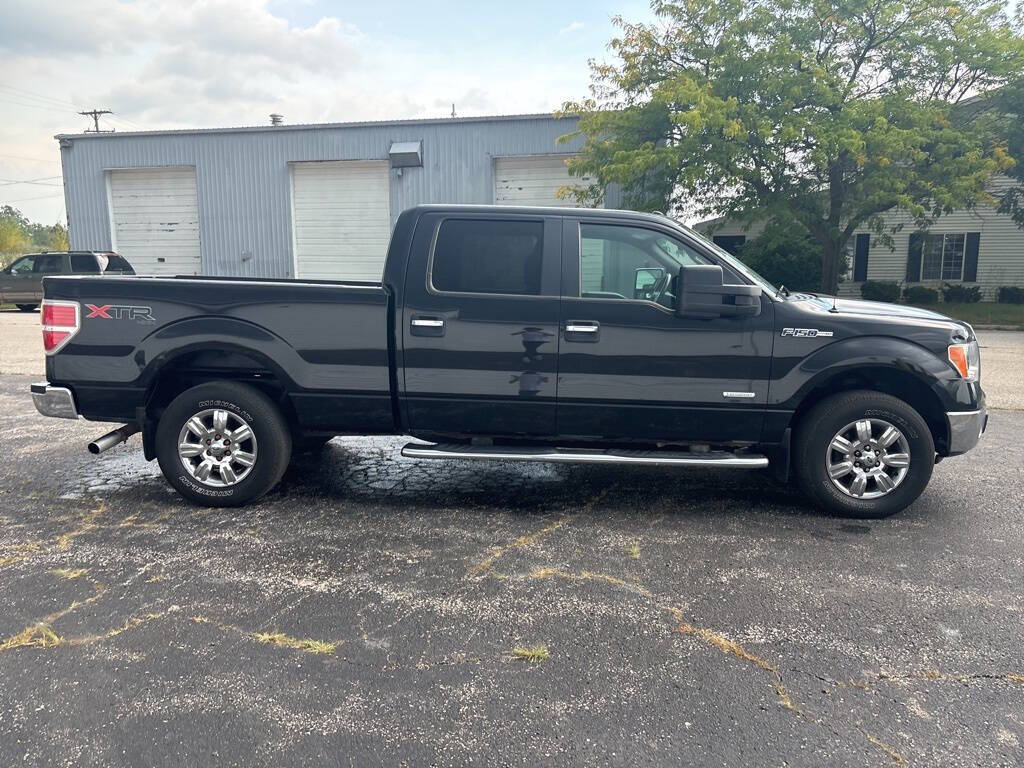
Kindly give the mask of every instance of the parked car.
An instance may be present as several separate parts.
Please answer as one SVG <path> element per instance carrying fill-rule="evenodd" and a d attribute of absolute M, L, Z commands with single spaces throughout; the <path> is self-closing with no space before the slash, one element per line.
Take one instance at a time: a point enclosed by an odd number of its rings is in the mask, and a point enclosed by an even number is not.
<path fill-rule="evenodd" d="M 794 474 L 807 494 L 823 508 L 851 516 L 878 517 L 903 509 L 920 496 L 938 459 L 971 450 L 987 424 L 978 345 L 971 326 L 925 310 L 778 290 L 727 253 L 666 217 L 622 211 L 424 205 L 401 213 L 392 236 L 381 283 L 219 278 L 45 278 L 43 328 L 48 382 L 32 386 L 36 408 L 47 415 L 126 423 L 89 445 L 98 454 L 141 429 L 145 457 L 158 460 L 167 481 L 192 502 L 218 506 L 245 504 L 275 487 L 294 451 L 315 446 L 336 435 L 407 434 L 422 440 L 405 446 L 403 455 L 416 458 L 648 464 L 676 467 L 770 468 L 781 481 Z"/>
<path fill-rule="evenodd" d="M 67 252 L 45 252 L 22 256 L 0 272 L 0 303 L 15 304 L 21 311 L 31 311 L 38 307 L 42 299 L 42 279 L 49 275 L 135 275 L 134 269 L 123 257 L 113 252 L 71 251 Z"/>

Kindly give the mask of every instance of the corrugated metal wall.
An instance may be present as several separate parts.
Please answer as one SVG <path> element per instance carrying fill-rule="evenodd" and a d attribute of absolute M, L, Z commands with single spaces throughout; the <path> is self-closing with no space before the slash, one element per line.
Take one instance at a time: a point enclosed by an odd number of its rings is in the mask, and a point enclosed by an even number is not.
<path fill-rule="evenodd" d="M 292 277 L 292 250 L 289 163 L 305 161 L 387 159 L 391 142 L 423 140 L 423 167 L 403 169 L 401 177 L 391 171 L 390 200 L 392 225 L 401 211 L 418 203 L 493 203 L 493 157 L 577 152 L 581 141 L 557 145 L 557 138 L 575 129 L 574 118 L 524 117 L 270 128 L 169 133 L 78 135 L 60 137 L 71 248 L 109 250 L 110 230 L 105 181 L 107 170 L 162 166 L 194 166 L 196 170 L 204 274 L 273 277 Z"/>

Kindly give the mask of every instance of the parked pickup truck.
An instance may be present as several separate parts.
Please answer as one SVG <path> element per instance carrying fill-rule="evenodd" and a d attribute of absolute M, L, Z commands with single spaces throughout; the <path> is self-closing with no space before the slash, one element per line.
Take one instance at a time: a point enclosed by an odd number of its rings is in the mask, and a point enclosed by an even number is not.
<path fill-rule="evenodd" d="M 471 206 L 420 206 L 401 213 L 393 233 L 381 284 L 222 278 L 46 277 L 42 315 L 48 382 L 31 386 L 35 405 L 45 415 L 125 423 L 89 446 L 97 454 L 141 430 L 144 453 L 187 500 L 206 505 L 242 505 L 275 487 L 295 451 L 316 448 L 335 435 L 405 434 L 420 439 L 403 448 L 403 456 L 418 458 L 608 463 L 686 467 L 769 468 L 782 482 L 794 475 L 808 496 L 824 509 L 856 517 L 880 517 L 905 508 L 921 495 L 937 462 L 975 447 L 987 423 L 978 345 L 971 326 L 931 312 L 893 305 L 787 292 L 770 284 L 724 251 L 666 217 L 621 211 Z"/>
<path fill-rule="evenodd" d="M 76 251 L 72 252 L 48 252 L 25 255 L 0 272 L 0 303 L 14 304 L 23 312 L 33 311 L 39 304 L 42 297 L 42 281 L 43 277 L 62 274 L 121 275 L 135 275 L 134 269 L 124 258 L 113 252 Z"/>

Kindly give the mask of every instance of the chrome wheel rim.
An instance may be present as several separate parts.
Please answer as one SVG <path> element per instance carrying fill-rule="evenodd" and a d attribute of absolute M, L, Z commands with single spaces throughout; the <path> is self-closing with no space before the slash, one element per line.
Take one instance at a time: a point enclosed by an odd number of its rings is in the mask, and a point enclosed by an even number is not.
<path fill-rule="evenodd" d="M 872 499 L 881 497 L 893 492 L 903 481 L 908 473 L 910 462 L 909 444 L 906 437 L 896 426 L 882 419 L 866 418 L 850 423 L 837 432 L 828 445 L 825 455 L 825 466 L 832 483 L 847 496 L 859 499 Z"/>
<path fill-rule="evenodd" d="M 258 450 L 256 437 L 248 423 L 235 413 L 221 409 L 207 409 L 198 412 L 188 419 L 179 432 L 178 453 L 182 465 L 193 479 L 209 487 L 223 487 L 235 485 L 246 478 L 255 464 Z"/>

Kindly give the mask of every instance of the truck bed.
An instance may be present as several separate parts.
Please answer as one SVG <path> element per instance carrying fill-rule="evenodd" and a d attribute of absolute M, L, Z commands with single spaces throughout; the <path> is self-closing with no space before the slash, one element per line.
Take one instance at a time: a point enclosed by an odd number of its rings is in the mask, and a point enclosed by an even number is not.
<path fill-rule="evenodd" d="M 334 432 L 385 432 L 394 429 L 389 339 L 391 297 L 382 284 L 199 277 L 126 277 L 122 278 L 54 277 L 43 280 L 46 299 L 81 302 L 80 330 L 58 354 L 46 358 L 48 381 L 72 387 L 80 413 L 88 419 L 111 421 L 131 420 L 146 402 L 158 377 L 181 367 L 202 368 L 204 363 L 222 365 L 228 357 L 232 366 L 280 381 L 299 424 L 304 430 Z"/>

